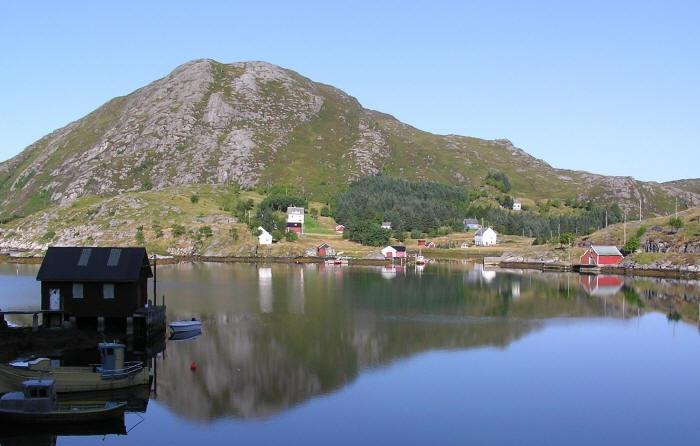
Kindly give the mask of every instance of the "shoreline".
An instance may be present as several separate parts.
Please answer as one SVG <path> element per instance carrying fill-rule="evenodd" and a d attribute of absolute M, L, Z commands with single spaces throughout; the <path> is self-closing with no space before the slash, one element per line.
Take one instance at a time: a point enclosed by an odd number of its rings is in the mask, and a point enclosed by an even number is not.
<path fill-rule="evenodd" d="M 184 263 L 257 263 L 300 264 L 321 264 L 325 262 L 325 258 L 311 257 L 246 257 L 224 256 L 175 256 L 157 259 L 158 264 L 165 265 Z M 693 271 L 678 267 L 665 269 L 659 268 L 645 268 L 633 266 L 601 266 L 599 274 L 607 274 L 627 276 L 667 278 L 694 280 L 700 279 L 700 271 Z M 576 265 L 552 262 L 504 261 L 498 261 L 498 258 L 493 258 L 489 265 L 509 269 L 522 269 L 557 272 L 574 272 L 582 274 L 576 270 Z M 0 263 L 15 264 L 41 264 L 43 257 L 14 257 L 7 255 L 0 255 Z M 382 259 L 359 259 L 349 259 L 349 265 L 379 266 L 390 265 L 392 262 Z M 467 259 L 457 259 L 449 257 L 436 257 L 431 260 L 438 262 L 469 261 L 476 262 L 483 261 L 484 257 L 477 256 Z"/>

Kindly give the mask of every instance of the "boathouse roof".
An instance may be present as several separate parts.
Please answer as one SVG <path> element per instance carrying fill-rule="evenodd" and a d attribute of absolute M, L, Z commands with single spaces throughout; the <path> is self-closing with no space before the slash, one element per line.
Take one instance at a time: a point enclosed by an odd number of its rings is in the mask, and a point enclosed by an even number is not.
<path fill-rule="evenodd" d="M 153 276 L 146 250 L 141 247 L 49 247 L 44 258 L 37 276 L 38 281 L 66 282 L 137 282 L 145 268 L 147 277 Z"/>

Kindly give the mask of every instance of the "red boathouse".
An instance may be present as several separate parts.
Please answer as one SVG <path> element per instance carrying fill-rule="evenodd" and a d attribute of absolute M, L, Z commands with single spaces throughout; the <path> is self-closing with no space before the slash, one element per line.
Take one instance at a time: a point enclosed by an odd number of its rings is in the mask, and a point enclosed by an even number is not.
<path fill-rule="evenodd" d="M 581 256 L 580 261 L 581 265 L 593 265 L 597 266 L 608 265 L 618 265 L 623 261 L 624 257 L 622 253 L 614 246 L 601 246 L 593 245 Z"/>

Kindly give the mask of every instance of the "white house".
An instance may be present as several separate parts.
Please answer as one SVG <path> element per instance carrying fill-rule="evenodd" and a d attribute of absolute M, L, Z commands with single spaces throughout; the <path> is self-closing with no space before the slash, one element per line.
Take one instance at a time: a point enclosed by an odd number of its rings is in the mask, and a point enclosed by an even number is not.
<path fill-rule="evenodd" d="M 520 200 L 516 199 L 513 203 L 512 209 L 515 211 L 520 211 L 522 208 L 522 204 Z"/>
<path fill-rule="evenodd" d="M 262 227 L 258 227 L 258 229 L 260 233 L 258 236 L 258 241 L 259 245 L 271 245 L 272 243 L 272 235 Z"/>
<path fill-rule="evenodd" d="M 492 228 L 488 227 L 486 228 L 482 228 L 477 231 L 474 236 L 474 244 L 477 246 L 491 246 L 496 245 L 497 241 L 497 234 Z"/>
<path fill-rule="evenodd" d="M 286 232 L 294 232 L 298 235 L 303 234 L 304 214 L 304 207 L 296 207 L 290 206 L 287 210 L 287 217 Z"/>
<path fill-rule="evenodd" d="M 397 245 L 392 246 L 387 246 L 380 251 L 385 259 L 401 258 L 405 258 L 407 255 L 405 246 Z"/>
<path fill-rule="evenodd" d="M 391 222 L 382 222 L 381 226 L 383 230 L 384 229 L 391 230 L 392 228 L 392 226 Z"/>

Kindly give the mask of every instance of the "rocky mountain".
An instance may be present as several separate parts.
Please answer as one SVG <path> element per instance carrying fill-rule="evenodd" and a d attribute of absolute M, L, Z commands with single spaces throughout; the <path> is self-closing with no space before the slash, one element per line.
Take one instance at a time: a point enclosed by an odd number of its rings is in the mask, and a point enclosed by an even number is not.
<path fill-rule="evenodd" d="M 113 99 L 85 117 L 47 135 L 10 160 L 0 163 L 0 218 L 7 219 L 14 215 L 26 216 L 54 204 L 67 205 L 79 197 L 90 195 L 111 196 L 126 192 L 196 184 L 238 184 L 243 187 L 279 185 L 291 185 L 320 201 L 342 189 L 352 179 L 381 172 L 401 177 L 480 187 L 490 168 L 506 172 L 513 186 L 511 194 L 531 198 L 592 198 L 618 201 L 629 208 L 637 205 L 640 196 L 648 214 L 672 210 L 677 196 L 685 206 L 700 205 L 700 194 L 677 185 L 641 182 L 629 177 L 608 177 L 584 172 L 556 169 L 504 140 L 486 140 L 454 135 L 435 135 L 411 127 L 386 114 L 363 108 L 356 99 L 333 87 L 311 81 L 297 73 L 265 62 L 219 63 L 212 60 L 195 60 L 179 67 L 165 77 L 127 95 Z"/>
<path fill-rule="evenodd" d="M 684 179 L 666 182 L 662 185 L 670 186 L 679 189 L 694 193 L 695 194 L 700 194 L 700 178 L 695 179 Z"/>

